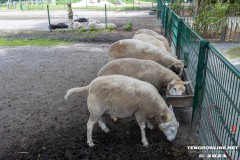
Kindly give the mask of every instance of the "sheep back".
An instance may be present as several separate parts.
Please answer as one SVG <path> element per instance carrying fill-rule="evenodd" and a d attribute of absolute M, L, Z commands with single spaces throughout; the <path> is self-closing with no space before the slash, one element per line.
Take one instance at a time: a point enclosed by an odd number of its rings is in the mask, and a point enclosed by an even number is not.
<path fill-rule="evenodd" d="M 137 111 L 140 111 L 144 116 L 153 115 L 161 113 L 162 114 L 166 114 L 168 108 L 164 100 L 159 94 L 157 90 L 154 86 L 147 82 L 141 81 L 130 77 L 119 75 L 110 75 L 108 76 L 101 76 L 92 81 L 89 86 L 88 103 L 90 107 L 89 111 L 92 115 L 106 111 L 109 111 L 113 115 L 119 117 L 125 117 L 129 116 L 133 114 Z"/>
<path fill-rule="evenodd" d="M 107 64 L 99 71 L 98 76 L 109 75 L 115 75 L 113 74 L 123 75 L 135 78 L 144 81 L 151 83 L 154 86 L 159 90 L 163 87 L 167 87 L 167 84 L 171 82 L 173 80 L 181 80 L 174 72 L 153 61 L 149 60 L 138 59 L 130 58 L 123 58 L 116 60 L 112 61 Z"/>
<path fill-rule="evenodd" d="M 171 50 L 170 46 L 167 39 L 163 36 L 152 30 L 148 29 L 141 29 L 137 31 L 134 35 L 134 36 L 138 34 L 147 34 L 154 37 L 155 38 L 161 41 L 165 44 L 167 50 L 170 52 Z"/>
<path fill-rule="evenodd" d="M 147 43 L 141 41 L 136 39 L 123 39 L 125 40 L 120 40 L 116 42 L 111 45 L 108 52 L 111 61 L 112 60 L 122 58 L 133 58 L 150 60 L 154 61 L 168 68 L 172 67 L 172 65 L 179 61 L 179 60 L 174 57 L 169 55 L 164 52 L 164 50 Z"/>
<path fill-rule="evenodd" d="M 135 35 L 132 39 L 137 39 L 143 41 L 143 42 L 151 44 L 157 47 L 162 49 L 167 53 L 170 55 L 174 56 L 172 52 L 171 51 L 169 52 L 166 48 L 165 44 L 161 41 L 157 39 L 152 36 L 145 34 L 139 34 Z"/>

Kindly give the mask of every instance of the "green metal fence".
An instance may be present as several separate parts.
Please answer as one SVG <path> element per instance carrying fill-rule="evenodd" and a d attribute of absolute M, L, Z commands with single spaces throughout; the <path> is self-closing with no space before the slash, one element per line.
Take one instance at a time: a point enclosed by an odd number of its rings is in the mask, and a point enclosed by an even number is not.
<path fill-rule="evenodd" d="M 192 121 L 199 121 L 198 132 L 199 139 L 202 145 L 207 146 L 222 146 L 227 148 L 224 149 L 205 150 L 207 154 L 216 155 L 224 155 L 227 159 L 240 160 L 240 153 L 239 149 L 228 148 L 228 146 L 240 146 L 240 72 L 223 57 L 209 42 L 205 40 L 177 15 L 165 5 L 160 5 L 161 18 L 164 14 L 164 18 L 161 19 L 166 38 L 168 39 L 178 58 L 184 60 L 186 70 L 189 77 L 192 82 L 194 90 L 194 97 Z"/>

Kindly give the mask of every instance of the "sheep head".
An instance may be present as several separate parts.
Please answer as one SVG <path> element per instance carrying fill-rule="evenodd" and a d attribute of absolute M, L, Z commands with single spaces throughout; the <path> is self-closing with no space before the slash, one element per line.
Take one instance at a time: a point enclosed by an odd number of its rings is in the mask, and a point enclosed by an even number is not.
<path fill-rule="evenodd" d="M 172 82 L 167 85 L 167 89 L 170 95 L 181 95 L 185 92 L 186 88 L 184 85 L 188 83 L 186 82 L 184 82 L 180 80 L 173 80 Z"/>
<path fill-rule="evenodd" d="M 179 60 L 179 61 L 176 62 L 172 64 L 172 66 L 168 69 L 170 69 L 174 72 L 180 76 L 181 76 L 184 66 L 183 62 Z"/>
<path fill-rule="evenodd" d="M 177 121 L 173 112 L 173 109 L 171 105 L 170 105 L 168 109 L 168 112 L 166 113 L 166 117 L 170 117 L 169 116 L 173 118 L 169 121 L 162 123 L 159 124 L 159 129 L 164 132 L 164 133 L 169 141 L 171 141 L 175 139 L 179 125 L 179 123 Z"/>

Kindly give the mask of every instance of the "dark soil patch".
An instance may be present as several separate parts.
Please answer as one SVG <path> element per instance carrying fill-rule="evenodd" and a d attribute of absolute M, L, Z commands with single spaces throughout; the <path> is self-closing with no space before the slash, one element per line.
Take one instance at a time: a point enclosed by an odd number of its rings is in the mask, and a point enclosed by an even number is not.
<path fill-rule="evenodd" d="M 86 102 L 87 94 L 75 94 L 70 97 L 69 101 L 65 101 L 63 97 L 69 88 L 88 85 L 97 75 L 98 71 L 108 62 L 107 51 L 110 44 L 95 44 L 82 43 L 66 46 L 44 47 L 36 47 L 32 46 L 24 47 L 0 47 L 0 71 L 1 75 L 0 80 L 0 139 L 0 159 L 7 160 L 24 159 L 37 159 L 41 160 L 64 159 L 77 160 L 75 159 L 96 160 L 100 159 L 104 160 L 137 159 L 162 160 L 194 160 L 198 158 L 198 153 L 189 153 L 186 146 L 198 143 L 190 136 L 190 130 L 189 126 L 191 114 L 185 109 L 173 109 L 180 124 L 180 127 L 176 138 L 173 143 L 168 142 L 163 133 L 157 129 L 145 131 L 150 144 L 150 148 L 143 148 L 141 141 L 140 129 L 134 118 L 121 119 L 115 123 L 110 120 L 109 117 L 105 117 L 106 123 L 110 130 L 110 133 L 105 133 L 96 125 L 93 132 L 93 139 L 96 144 L 93 148 L 88 147 L 86 140 L 86 125 L 89 115 Z"/>
<path fill-rule="evenodd" d="M 14 159 L 80 159 L 94 160 L 103 159 L 101 160 L 115 159 L 119 160 L 126 159 L 143 160 L 147 159 L 152 160 L 192 160 L 196 159 L 197 154 L 189 154 L 185 145 L 178 144 L 174 142 L 172 143 L 167 141 L 163 133 L 156 129 L 150 131 L 148 129 L 146 133 L 149 137 L 150 147 L 146 148 L 142 146 L 141 141 L 140 129 L 135 120 L 131 118 L 120 120 L 114 123 L 108 118 L 106 118 L 108 127 L 110 128 L 110 132 L 106 134 L 96 125 L 93 136 L 94 136 L 95 146 L 91 148 L 86 143 L 86 125 L 77 125 L 83 122 L 76 123 L 76 122 L 59 130 L 54 131 L 54 127 L 48 128 L 45 133 L 40 133 L 31 138 L 31 142 L 26 146 L 21 146 L 17 144 L 13 146 L 12 150 L 22 151 L 18 152 L 6 154 L 6 158 L 10 157 Z"/>

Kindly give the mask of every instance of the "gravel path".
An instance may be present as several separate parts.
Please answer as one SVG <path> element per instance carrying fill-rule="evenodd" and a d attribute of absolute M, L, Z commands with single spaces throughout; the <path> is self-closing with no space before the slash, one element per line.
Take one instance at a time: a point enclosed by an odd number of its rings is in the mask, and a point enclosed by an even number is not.
<path fill-rule="evenodd" d="M 227 51 L 233 48 L 240 47 L 240 43 L 211 43 L 224 57 L 225 55 L 225 59 L 226 58 L 240 71 L 240 57 L 232 59 L 229 59 L 227 56 Z"/>
<path fill-rule="evenodd" d="M 96 125 L 93 132 L 96 147 L 92 148 L 88 147 L 86 141 L 86 124 L 88 119 L 88 115 L 86 100 L 87 94 L 78 94 L 72 95 L 68 101 L 64 101 L 64 95 L 69 88 L 88 85 L 96 76 L 99 69 L 107 63 L 108 59 L 106 55 L 109 44 L 95 44 L 82 43 L 65 46 L 45 47 L 25 46 L 27 47 L 0 47 L 0 91 L 0 159 L 6 159 L 10 160 L 14 159 L 158 159 L 160 156 L 162 160 L 177 160 L 196 159 L 197 153 L 188 153 L 186 145 L 192 145 L 196 142 L 190 138 L 190 134 L 189 124 L 191 115 L 188 109 L 174 109 L 180 124 L 180 128 L 177 137 L 173 143 L 169 143 L 161 132 L 156 129 L 152 131 L 147 130 L 147 135 L 151 144 L 150 148 L 143 148 L 140 139 L 140 130 L 136 122 L 133 118 L 123 119 L 114 124 L 107 116 L 105 118 L 111 133 L 106 134 Z"/>

